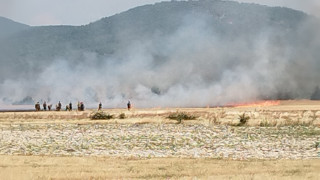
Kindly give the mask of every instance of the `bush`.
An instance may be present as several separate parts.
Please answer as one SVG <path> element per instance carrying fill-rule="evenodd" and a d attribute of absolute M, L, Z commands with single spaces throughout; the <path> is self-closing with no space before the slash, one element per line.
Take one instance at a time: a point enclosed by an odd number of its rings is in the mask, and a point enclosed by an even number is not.
<path fill-rule="evenodd" d="M 241 126 L 246 124 L 250 118 L 250 117 L 245 115 L 245 113 L 241 114 L 243 115 L 239 115 L 239 117 L 240 123 L 237 125 Z"/>
<path fill-rule="evenodd" d="M 125 113 L 121 113 L 119 116 L 119 119 L 125 119 L 126 118 Z"/>
<path fill-rule="evenodd" d="M 100 112 L 96 112 L 91 115 L 91 119 L 94 120 L 105 120 L 112 119 L 113 117 L 113 115 L 107 114 L 102 111 L 98 111 Z"/>
<path fill-rule="evenodd" d="M 176 112 L 178 113 L 173 113 L 168 116 L 169 119 L 176 120 L 179 122 L 177 123 L 181 123 L 183 119 L 184 120 L 192 120 L 196 119 L 196 116 L 190 115 L 186 113 L 182 112 Z"/>

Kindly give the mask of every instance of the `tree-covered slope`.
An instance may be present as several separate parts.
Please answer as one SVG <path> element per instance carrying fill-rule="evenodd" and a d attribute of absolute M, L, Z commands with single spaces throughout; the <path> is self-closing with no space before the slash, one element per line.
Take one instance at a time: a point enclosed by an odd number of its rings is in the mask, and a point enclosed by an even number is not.
<path fill-rule="evenodd" d="M 2 17 L 0 17 L 0 39 L 2 39 L 10 36 L 16 33 L 20 32 L 29 28 L 29 26 L 24 24 L 18 23 L 6 18 Z"/>

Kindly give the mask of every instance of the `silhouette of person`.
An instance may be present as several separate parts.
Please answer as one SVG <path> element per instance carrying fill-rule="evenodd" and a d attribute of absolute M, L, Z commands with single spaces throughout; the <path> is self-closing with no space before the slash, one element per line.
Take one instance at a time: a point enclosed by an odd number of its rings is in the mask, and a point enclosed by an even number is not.
<path fill-rule="evenodd" d="M 130 99 L 127 104 L 127 107 L 130 112 L 131 106 L 131 104 Z"/>

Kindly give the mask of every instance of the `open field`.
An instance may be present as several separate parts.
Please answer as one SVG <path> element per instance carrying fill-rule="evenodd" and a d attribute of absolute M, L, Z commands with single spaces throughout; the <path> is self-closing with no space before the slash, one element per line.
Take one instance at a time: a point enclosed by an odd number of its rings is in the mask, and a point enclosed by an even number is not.
<path fill-rule="evenodd" d="M 69 157 L 27 156 L 0 156 L 0 177 L 8 180 L 13 179 L 105 179 L 258 179 L 262 180 L 271 179 L 316 179 L 320 179 L 320 164 L 319 160 L 262 160 L 242 161 L 211 159 L 160 158 L 142 159 L 131 159 L 100 157 Z"/>
<path fill-rule="evenodd" d="M 138 178 L 172 179 L 197 177 L 203 179 L 219 178 L 224 179 L 306 179 L 319 179 L 320 155 L 320 101 L 283 101 L 275 105 L 258 104 L 235 107 L 200 108 L 174 108 L 134 109 L 130 111 L 122 109 L 103 110 L 115 117 L 110 120 L 90 120 L 94 110 L 65 112 L 0 112 L 0 176 L 9 179 L 54 179 L 123 178 L 127 179 Z M 184 120 L 180 123 L 167 118 L 171 113 L 181 112 L 196 116 L 197 120 Z M 239 126 L 239 115 L 244 114 L 248 117 L 248 121 L 245 125 Z M 120 114 L 124 114 L 125 118 L 120 118 Z"/>
<path fill-rule="evenodd" d="M 249 126 L 258 126 L 262 124 L 266 126 L 303 125 L 309 124 L 311 125 L 320 126 L 320 101 L 300 100 L 302 101 L 281 101 L 280 104 L 276 105 L 255 104 L 236 107 L 195 108 L 161 108 L 139 109 L 132 109 L 130 112 L 125 109 L 106 109 L 105 111 L 116 116 L 116 118 L 108 121 L 96 121 L 90 120 L 90 116 L 95 110 L 89 110 L 82 112 L 74 111 L 70 112 L 64 111 L 59 112 L 55 111 L 25 112 L 0 112 L 0 124 L 43 123 L 78 123 L 82 124 L 103 123 L 121 123 L 126 124 L 131 123 L 172 123 L 172 121 L 167 119 L 168 115 L 175 112 L 184 112 L 192 114 L 198 117 L 196 121 L 192 121 L 192 123 L 201 124 L 210 124 L 215 123 L 229 125 L 236 125 L 239 121 L 239 115 L 244 113 L 251 118 L 248 123 Z M 126 119 L 121 119 L 117 118 L 121 113 L 125 113 Z"/>

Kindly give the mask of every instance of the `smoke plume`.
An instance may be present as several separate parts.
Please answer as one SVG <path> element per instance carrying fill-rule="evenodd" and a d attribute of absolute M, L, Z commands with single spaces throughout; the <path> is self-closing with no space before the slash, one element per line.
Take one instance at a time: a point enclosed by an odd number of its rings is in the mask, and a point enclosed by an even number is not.
<path fill-rule="evenodd" d="M 2 103 L 13 103 L 30 96 L 36 101 L 46 100 L 55 103 L 59 101 L 65 103 L 83 101 L 90 107 L 95 107 L 101 101 L 105 107 L 125 107 L 126 101 L 131 100 L 135 107 L 199 107 L 223 105 L 230 103 L 254 101 L 265 99 L 290 99 L 309 98 L 320 83 L 320 50 L 320 38 L 318 34 L 319 26 L 314 22 L 305 21 L 296 28 L 286 30 L 289 32 L 279 32 L 271 28 L 260 30 L 253 35 L 240 36 L 237 29 L 233 32 L 221 32 L 217 30 L 212 30 L 207 21 L 208 17 L 201 14 L 202 18 L 186 16 L 182 25 L 171 34 L 153 33 L 151 38 L 140 39 L 127 42 L 128 39 L 134 39 L 133 34 L 129 33 L 125 36 L 121 34 L 120 44 L 116 52 L 109 56 L 102 56 L 95 52 L 81 52 L 81 62 L 77 62 L 76 58 L 68 56 L 55 59 L 41 70 L 38 75 L 31 79 L 5 80 L 0 86 L 0 94 Z M 224 21 L 225 26 L 237 26 L 235 20 L 229 19 L 222 14 L 217 16 Z M 292 34 L 299 35 L 291 38 Z M 227 33 L 227 37 L 222 35 Z"/>

